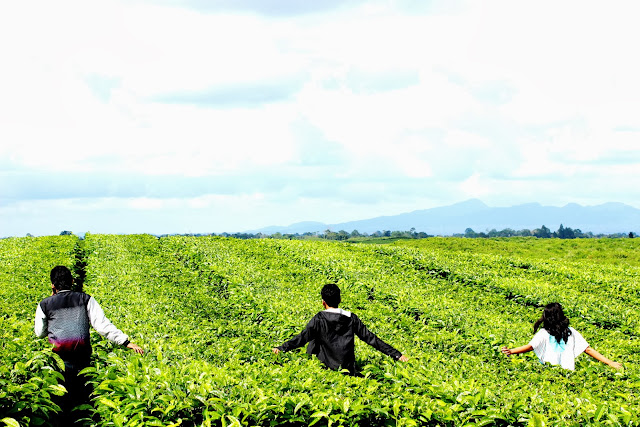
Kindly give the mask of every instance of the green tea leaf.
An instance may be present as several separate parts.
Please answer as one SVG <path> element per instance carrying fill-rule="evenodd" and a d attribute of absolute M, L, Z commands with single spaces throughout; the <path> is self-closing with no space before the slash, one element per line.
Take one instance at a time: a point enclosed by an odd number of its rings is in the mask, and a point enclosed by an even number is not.
<path fill-rule="evenodd" d="M 58 396 L 62 396 L 67 393 L 67 389 L 63 385 L 59 384 L 53 384 L 48 386 L 48 388 L 51 392 L 53 394 Z"/>
<path fill-rule="evenodd" d="M 543 415 L 534 413 L 531 417 L 528 423 L 528 427 L 545 427 L 546 425 L 545 418 Z"/>
<path fill-rule="evenodd" d="M 11 427 L 20 427 L 20 424 L 13 418 L 6 417 L 0 420 L 0 421 L 4 422 L 5 425 Z"/>

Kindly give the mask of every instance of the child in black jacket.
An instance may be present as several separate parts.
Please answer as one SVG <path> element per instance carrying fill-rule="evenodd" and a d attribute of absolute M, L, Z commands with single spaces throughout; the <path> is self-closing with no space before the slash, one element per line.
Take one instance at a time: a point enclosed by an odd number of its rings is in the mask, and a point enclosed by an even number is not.
<path fill-rule="evenodd" d="M 341 299 L 339 287 L 335 284 L 327 284 L 321 289 L 322 303 L 325 310 L 318 313 L 310 320 L 302 332 L 280 346 L 272 349 L 276 355 L 281 351 L 289 351 L 303 346 L 308 343 L 307 353 L 316 355 L 325 365 L 334 370 L 347 369 L 351 375 L 356 375 L 354 345 L 354 336 L 358 336 L 363 341 L 385 354 L 397 360 L 405 362 L 409 359 L 397 350 L 380 339 L 368 329 L 354 313 L 338 308 Z"/>

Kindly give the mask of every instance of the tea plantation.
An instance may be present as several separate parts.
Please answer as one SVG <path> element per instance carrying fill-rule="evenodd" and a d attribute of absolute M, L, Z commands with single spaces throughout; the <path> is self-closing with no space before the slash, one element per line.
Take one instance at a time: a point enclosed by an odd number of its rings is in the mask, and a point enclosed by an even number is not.
<path fill-rule="evenodd" d="M 94 386 L 91 415 L 83 424 L 101 426 L 390 425 L 495 426 L 592 425 L 636 426 L 640 424 L 640 284 L 639 239 L 595 239 L 575 241 L 523 239 L 494 240 L 437 238 L 383 245 L 336 242 L 202 237 L 88 234 L 83 241 L 74 236 L 0 239 L 0 425 L 48 425 L 56 409 L 55 398 L 66 391 L 58 383 L 63 366 L 46 341 L 33 334 L 33 318 L 38 301 L 50 294 L 49 269 L 58 264 L 66 265 L 85 276 L 84 290 L 97 299 L 112 322 L 146 350 L 143 356 L 113 345 L 92 331 L 93 363 L 87 370 Z M 362 343 L 356 342 L 356 356 L 363 377 L 353 377 L 325 369 L 319 361 L 301 350 L 275 355 L 270 350 L 301 331 L 308 320 L 321 309 L 319 290 L 327 281 L 340 284 L 344 309 L 356 312 L 370 330 L 411 358 L 408 363 L 396 362 Z M 533 325 L 547 302 L 561 302 L 573 325 L 597 351 L 625 366 L 619 372 L 582 354 L 574 372 L 540 364 L 532 353 L 506 358 L 499 347 L 526 345 L 533 335 Z"/>

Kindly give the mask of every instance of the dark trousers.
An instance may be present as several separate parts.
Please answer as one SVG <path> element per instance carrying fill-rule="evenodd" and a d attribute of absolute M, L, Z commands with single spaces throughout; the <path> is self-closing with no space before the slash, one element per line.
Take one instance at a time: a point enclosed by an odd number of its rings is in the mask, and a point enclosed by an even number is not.
<path fill-rule="evenodd" d="M 90 416 L 90 411 L 72 410 L 77 406 L 85 404 L 90 404 L 90 396 L 92 391 L 92 386 L 88 382 L 89 378 L 79 374 L 80 371 L 89 365 L 89 361 L 73 362 L 65 361 L 65 368 L 63 385 L 66 387 L 67 393 L 59 397 L 56 402 L 60 406 L 61 411 L 57 416 L 53 425 L 62 426 L 72 426 L 77 420 Z"/>

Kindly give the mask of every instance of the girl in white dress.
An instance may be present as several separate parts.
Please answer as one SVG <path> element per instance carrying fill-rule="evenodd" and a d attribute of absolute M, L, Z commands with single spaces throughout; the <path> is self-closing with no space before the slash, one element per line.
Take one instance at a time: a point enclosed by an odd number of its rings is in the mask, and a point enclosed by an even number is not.
<path fill-rule="evenodd" d="M 527 345 L 512 349 L 503 346 L 502 351 L 507 356 L 514 354 L 525 353 L 533 350 L 541 363 L 547 362 L 553 365 L 558 365 L 566 369 L 575 370 L 575 359 L 583 352 L 596 359 L 616 369 L 620 369 L 622 365 L 605 357 L 589 346 L 581 334 L 569 325 L 569 320 L 565 315 L 560 303 L 551 303 L 546 305 L 542 316 L 534 325 L 534 337 Z M 539 332 L 538 329 L 542 324 L 543 328 Z"/>

